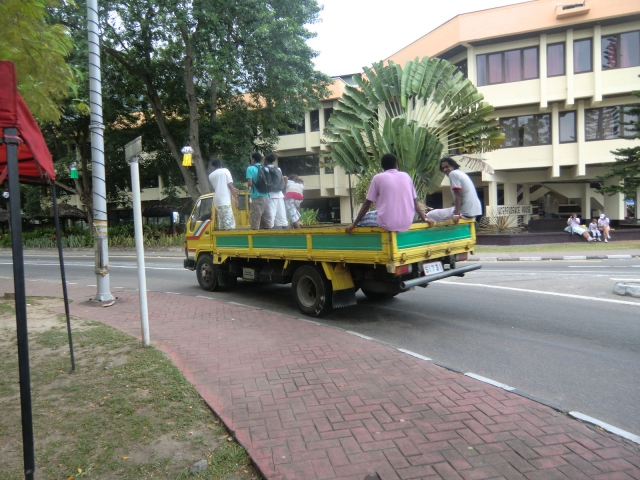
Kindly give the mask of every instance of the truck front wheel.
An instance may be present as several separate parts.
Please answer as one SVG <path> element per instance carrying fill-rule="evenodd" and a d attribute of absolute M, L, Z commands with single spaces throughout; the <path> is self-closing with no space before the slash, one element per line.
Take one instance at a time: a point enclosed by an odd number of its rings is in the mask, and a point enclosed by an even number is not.
<path fill-rule="evenodd" d="M 296 270 L 293 276 L 292 283 L 292 292 L 294 300 L 302 313 L 308 316 L 318 317 L 330 311 L 332 307 L 331 302 L 332 288 L 330 283 L 319 269 L 308 265 L 303 265 Z"/>
<path fill-rule="evenodd" d="M 198 259 L 196 266 L 196 273 L 198 282 L 201 288 L 206 291 L 217 291 L 220 287 L 220 283 L 218 278 L 219 272 L 217 266 L 214 265 L 212 259 L 209 255 L 201 255 Z"/>

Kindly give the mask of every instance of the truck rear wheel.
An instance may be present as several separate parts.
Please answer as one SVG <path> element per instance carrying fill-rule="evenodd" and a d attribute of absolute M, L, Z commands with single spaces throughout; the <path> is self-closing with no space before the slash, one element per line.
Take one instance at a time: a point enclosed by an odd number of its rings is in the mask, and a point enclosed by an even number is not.
<path fill-rule="evenodd" d="M 328 312 L 332 309 L 331 301 L 332 289 L 330 282 L 327 280 L 322 271 L 315 267 L 307 265 L 303 265 L 296 270 L 293 276 L 292 283 L 292 292 L 294 300 L 302 313 L 309 316 L 318 317 Z"/>
<path fill-rule="evenodd" d="M 220 289 L 220 283 L 218 278 L 219 274 L 218 267 L 213 264 L 212 258 L 208 255 L 201 255 L 198 259 L 196 266 L 196 274 L 198 282 L 201 288 L 206 291 L 216 291 Z"/>

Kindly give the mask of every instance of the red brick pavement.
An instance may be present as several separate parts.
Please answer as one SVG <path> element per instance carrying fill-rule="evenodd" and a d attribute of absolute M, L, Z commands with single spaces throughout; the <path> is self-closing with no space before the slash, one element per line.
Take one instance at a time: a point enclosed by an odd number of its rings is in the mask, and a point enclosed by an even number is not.
<path fill-rule="evenodd" d="M 148 296 L 151 342 L 166 352 L 246 449 L 265 478 L 290 480 L 339 479 L 360 480 L 375 471 L 380 479 L 531 479 L 640 479 L 639 445 L 590 427 L 538 403 L 412 357 L 375 342 L 364 340 L 339 330 L 264 311 L 206 298 L 150 292 Z M 98 320 L 140 338 L 138 292 L 120 291 L 117 305 L 100 309 L 83 302 L 95 293 L 95 288 L 69 286 L 72 315 Z M 58 283 L 27 282 L 28 295 L 61 295 Z M 14 291 L 11 281 L 1 280 L 2 291 Z"/>

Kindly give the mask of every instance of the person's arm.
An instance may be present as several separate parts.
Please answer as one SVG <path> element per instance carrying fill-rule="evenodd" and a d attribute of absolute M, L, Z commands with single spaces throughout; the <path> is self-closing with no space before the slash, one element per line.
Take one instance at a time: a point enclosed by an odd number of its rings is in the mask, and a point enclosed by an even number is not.
<path fill-rule="evenodd" d="M 420 206 L 418 198 L 416 198 L 418 197 L 414 198 L 414 204 L 415 210 L 419 217 L 422 221 L 427 222 L 427 219 L 423 209 Z"/>
<path fill-rule="evenodd" d="M 364 216 L 369 210 L 372 203 L 373 202 L 369 200 L 365 200 L 356 218 L 353 222 L 353 223 L 346 227 L 346 233 L 352 233 L 353 229 L 357 226 L 358 223 Z"/>
<path fill-rule="evenodd" d="M 234 200 L 235 207 L 238 208 L 238 204 L 237 191 L 234 186 L 233 183 L 234 182 L 230 182 L 227 184 L 229 189 L 230 193 Z"/>

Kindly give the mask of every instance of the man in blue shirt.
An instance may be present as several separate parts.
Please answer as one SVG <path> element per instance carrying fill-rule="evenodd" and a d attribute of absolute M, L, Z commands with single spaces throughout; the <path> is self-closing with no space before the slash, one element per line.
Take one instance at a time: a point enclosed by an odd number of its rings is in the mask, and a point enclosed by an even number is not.
<path fill-rule="evenodd" d="M 258 169 L 262 167 L 262 155 L 255 151 L 251 156 L 250 160 L 251 164 L 246 171 L 246 177 L 250 191 L 250 222 L 251 228 L 255 230 L 261 229 L 270 229 L 270 211 L 269 194 L 259 192 L 255 186 L 258 179 Z"/>

